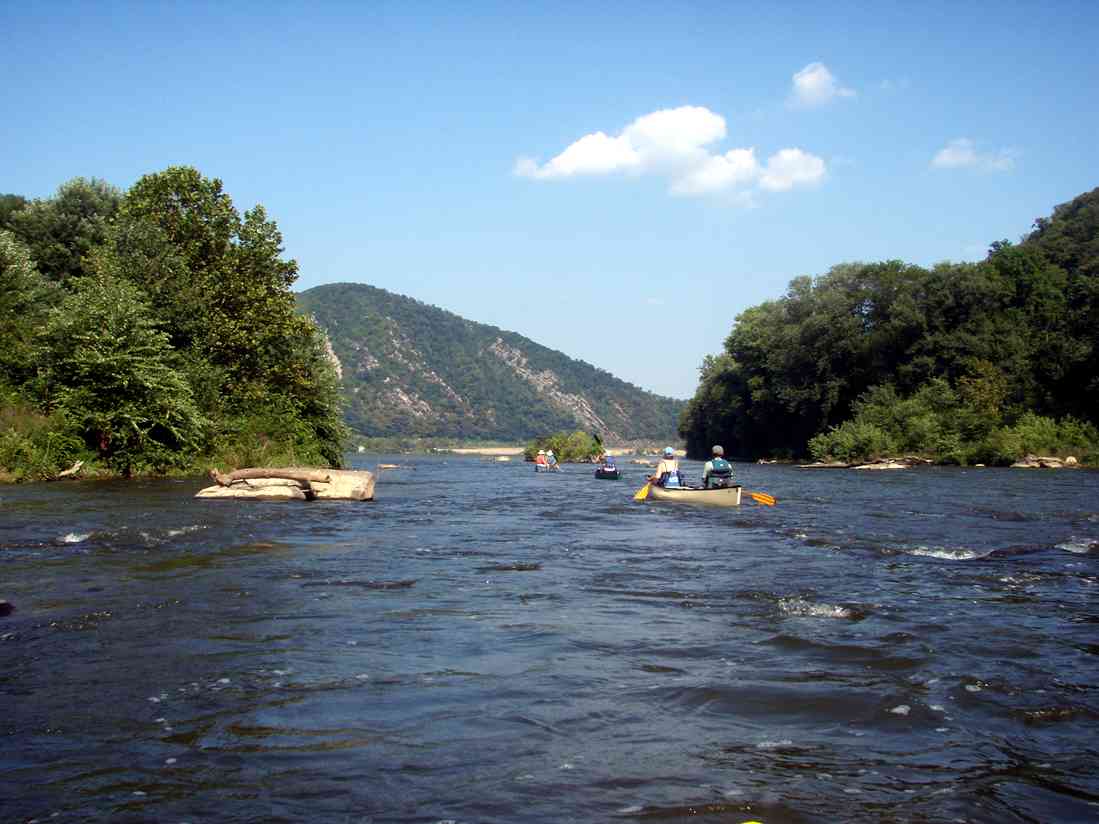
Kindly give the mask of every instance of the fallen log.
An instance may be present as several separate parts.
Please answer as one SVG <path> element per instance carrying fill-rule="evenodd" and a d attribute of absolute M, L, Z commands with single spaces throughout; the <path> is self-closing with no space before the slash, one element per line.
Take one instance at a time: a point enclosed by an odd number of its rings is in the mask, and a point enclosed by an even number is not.
<path fill-rule="evenodd" d="M 78 460 L 68 469 L 57 474 L 56 479 L 60 479 L 77 475 L 81 472 L 84 463 L 82 460 Z"/>
<path fill-rule="evenodd" d="M 313 482 L 326 483 L 332 482 L 329 472 L 318 470 L 305 470 L 274 468 L 251 468 L 235 470 L 227 474 L 223 474 L 212 468 L 209 472 L 209 477 L 220 486 L 229 486 L 236 481 L 255 479 L 278 479 L 295 481 L 307 485 Z"/>

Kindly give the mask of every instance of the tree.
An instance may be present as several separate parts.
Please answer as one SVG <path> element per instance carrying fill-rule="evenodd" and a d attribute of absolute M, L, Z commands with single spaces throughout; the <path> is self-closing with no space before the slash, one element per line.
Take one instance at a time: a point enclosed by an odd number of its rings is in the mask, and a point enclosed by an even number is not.
<path fill-rule="evenodd" d="M 91 273 L 86 261 L 92 251 L 104 242 L 120 201 L 121 193 L 113 186 L 97 178 L 87 179 L 77 177 L 60 186 L 55 197 L 31 202 L 9 216 L 12 230 L 28 248 L 40 272 L 50 280 L 61 282 Z"/>
<path fill-rule="evenodd" d="M 12 219 L 13 215 L 27 205 L 28 201 L 24 197 L 14 194 L 4 194 L 0 196 L 0 230 L 12 230 Z"/>
<path fill-rule="evenodd" d="M 86 442 L 109 466 L 125 475 L 148 468 L 160 471 L 175 465 L 184 465 L 201 445 L 207 423 L 194 403 L 191 388 L 175 369 L 175 358 L 165 333 L 157 329 L 141 293 L 133 284 L 108 276 L 74 279 L 72 293 L 52 311 L 44 336 L 47 354 L 48 407 L 60 409 L 79 426 Z"/>
<path fill-rule="evenodd" d="M 0 380 L 16 387 L 22 384 L 34 374 L 36 360 L 35 335 L 50 307 L 61 298 L 59 290 L 39 273 L 26 247 L 17 241 L 12 233 L 0 229 L 0 325 L 3 329 L 3 342 L 0 346 Z"/>

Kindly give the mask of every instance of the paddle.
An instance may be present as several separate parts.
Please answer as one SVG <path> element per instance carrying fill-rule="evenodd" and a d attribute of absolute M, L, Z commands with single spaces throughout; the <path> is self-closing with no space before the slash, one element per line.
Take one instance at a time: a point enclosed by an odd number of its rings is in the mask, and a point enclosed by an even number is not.
<path fill-rule="evenodd" d="M 634 500 L 639 502 L 645 500 L 648 496 L 651 485 L 651 482 L 645 482 L 647 483 L 634 494 Z"/>
<path fill-rule="evenodd" d="M 752 492 L 750 491 L 746 493 L 747 495 L 759 503 L 769 506 L 774 506 L 777 502 L 775 498 L 769 494 L 764 492 Z"/>

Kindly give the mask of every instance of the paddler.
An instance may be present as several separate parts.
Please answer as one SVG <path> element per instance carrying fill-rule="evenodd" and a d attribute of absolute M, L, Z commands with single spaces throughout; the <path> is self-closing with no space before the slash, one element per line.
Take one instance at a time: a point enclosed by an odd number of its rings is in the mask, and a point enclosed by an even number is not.
<path fill-rule="evenodd" d="M 703 489 L 724 488 L 734 485 L 733 472 L 731 464 L 723 458 L 724 452 L 722 445 L 713 445 L 711 460 L 706 462 L 703 469 L 702 483 Z"/>
<path fill-rule="evenodd" d="M 684 486 L 673 448 L 669 446 L 664 449 L 662 459 L 657 465 L 653 475 L 649 476 L 648 480 L 655 485 L 670 489 L 678 489 Z"/>

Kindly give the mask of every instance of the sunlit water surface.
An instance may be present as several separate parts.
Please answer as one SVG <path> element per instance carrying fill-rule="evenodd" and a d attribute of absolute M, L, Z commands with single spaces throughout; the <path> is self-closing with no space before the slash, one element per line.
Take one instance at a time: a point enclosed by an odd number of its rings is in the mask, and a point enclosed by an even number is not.
<path fill-rule="evenodd" d="M 16 607 L 0 624 L 0 815 L 2 821 L 279 821 L 456 822 L 745 821 L 1030 822 L 1099 820 L 1099 474 L 1085 471 L 925 469 L 877 473 L 738 465 L 741 481 L 780 499 L 774 508 L 700 509 L 631 500 L 645 470 L 627 463 L 622 482 L 595 480 L 589 466 L 536 476 L 529 464 L 468 458 L 384 458 L 403 467 L 382 472 L 375 503 L 273 503 L 195 500 L 201 480 L 0 486 L 0 597 Z"/>

